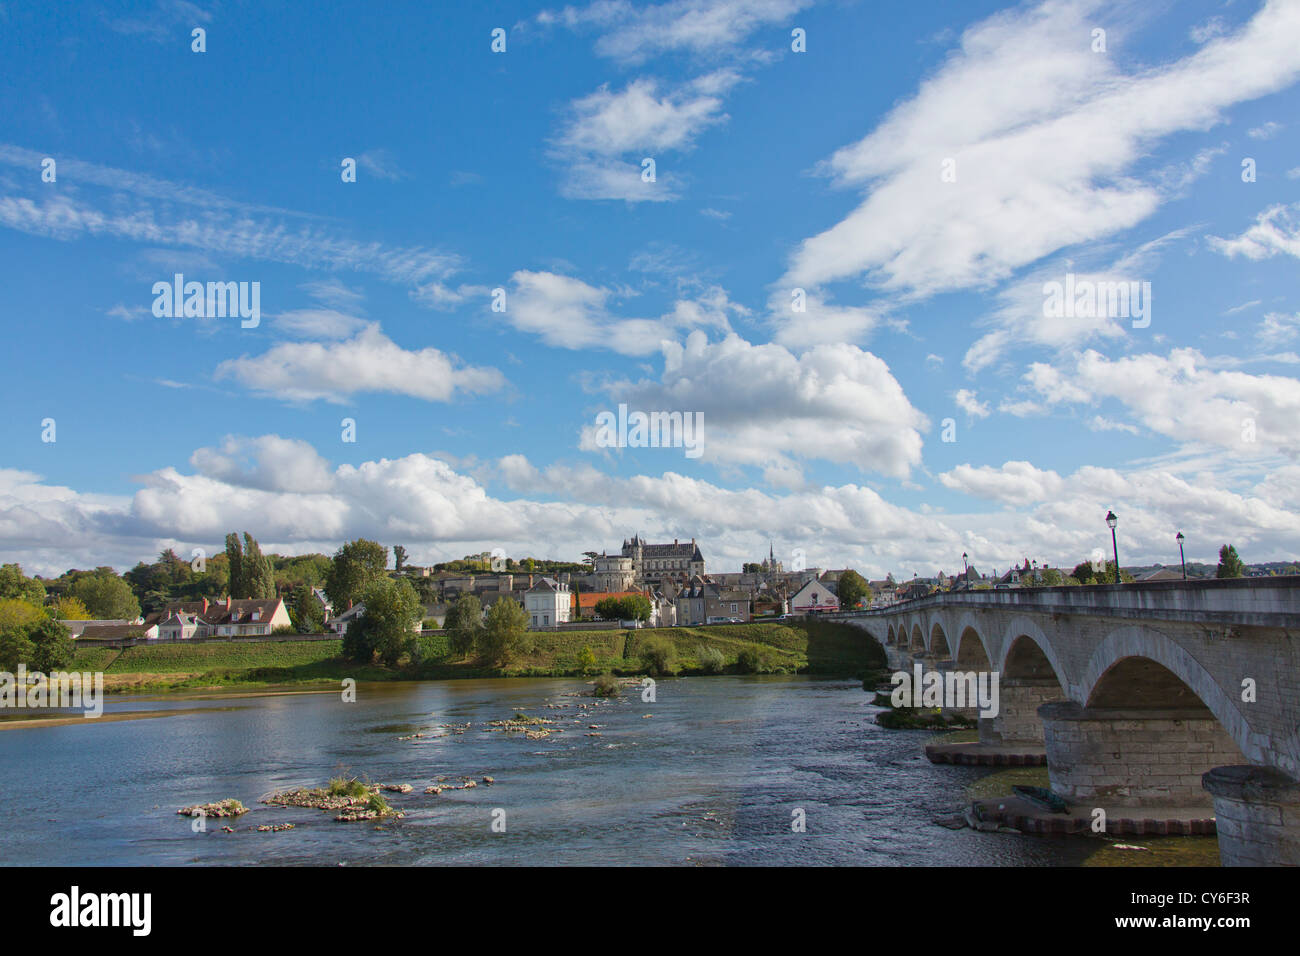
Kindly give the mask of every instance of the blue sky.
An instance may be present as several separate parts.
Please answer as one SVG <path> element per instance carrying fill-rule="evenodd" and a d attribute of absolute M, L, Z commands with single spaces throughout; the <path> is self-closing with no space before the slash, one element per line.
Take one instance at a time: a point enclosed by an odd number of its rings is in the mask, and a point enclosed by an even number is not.
<path fill-rule="evenodd" d="M 714 570 L 801 548 L 810 564 L 908 576 L 958 568 L 963 550 L 985 571 L 1028 558 L 1069 566 L 1109 543 L 1104 512 L 1120 513 L 1124 562 L 1176 562 L 1175 530 L 1187 534 L 1189 558 L 1206 560 L 1231 540 L 1249 562 L 1300 558 L 1300 304 L 1296 283 L 1300 244 L 1300 12 L 1293 3 L 816 3 L 811 0 L 673 0 L 660 4 L 389 4 L 379 16 L 340 3 L 277 11 L 242 3 L 0 4 L 3 116 L 0 122 L 0 246 L 8 327 L 0 495 L 0 553 L 44 574 L 107 562 L 123 568 L 166 547 L 214 549 L 235 528 L 282 552 L 329 550 L 357 534 L 405 545 L 418 562 L 489 550 L 573 559 L 639 531 L 651 539 L 698 538 Z M 596 413 L 619 405 L 704 414 L 704 455 L 690 460 L 677 448 L 599 448 L 591 438 Z M 179 271 L 189 280 L 259 282 L 262 321 L 154 317 L 152 286 Z M 1151 284 L 1151 325 L 1139 329 L 1125 317 L 1045 318 L 1043 286 L 1066 276 Z M 341 181 L 343 158 L 357 160 L 357 182 Z M 343 418 L 356 420 L 356 442 L 341 441 Z M 191 50 L 193 28 L 205 29 L 206 52 Z"/>

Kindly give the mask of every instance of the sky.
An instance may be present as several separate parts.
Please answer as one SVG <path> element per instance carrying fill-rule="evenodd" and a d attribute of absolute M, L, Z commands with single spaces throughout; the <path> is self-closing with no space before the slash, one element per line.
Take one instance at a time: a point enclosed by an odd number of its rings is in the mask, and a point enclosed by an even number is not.
<path fill-rule="evenodd" d="M 1230 541 L 1247 562 L 1300 559 L 1300 3 L 1295 0 L 882 4 L 841 0 L 670 0 L 658 4 L 387 3 L 374 12 L 332 1 L 284 10 L 231 0 L 56 5 L 0 2 L 0 274 L 6 343 L 0 380 L 0 558 L 38 574 L 221 550 L 227 531 L 246 531 L 278 553 L 328 552 L 360 535 L 407 548 L 413 564 L 490 551 L 574 561 L 630 538 L 697 540 L 712 572 L 764 557 L 901 578 L 960 570 L 963 552 L 984 573 L 1029 559 L 1066 568 L 1112 548 L 1104 515 L 1114 510 L 1122 564 L 1178 563 L 1177 531 L 1191 560 L 1210 561 Z M 609 447 L 596 422 L 619 407 L 699 416 L 699 447 Z M 166 314 L 154 286 L 182 281 L 257 283 L 258 317 Z M 1049 290 L 1122 282 L 1134 299 L 1052 310 Z"/>

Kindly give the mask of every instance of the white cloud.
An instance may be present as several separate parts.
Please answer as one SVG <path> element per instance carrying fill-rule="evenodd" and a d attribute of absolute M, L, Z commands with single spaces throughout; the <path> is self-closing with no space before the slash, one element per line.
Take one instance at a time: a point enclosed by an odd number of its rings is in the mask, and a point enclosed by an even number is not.
<path fill-rule="evenodd" d="M 296 337 L 309 338 L 342 339 L 354 334 L 367 325 L 365 320 L 333 309 L 317 308 L 310 308 L 290 311 L 277 315 L 274 320 L 276 330 Z"/>
<path fill-rule="evenodd" d="M 570 349 L 604 349 L 627 355 L 647 355 L 659 352 L 663 342 L 676 340 L 682 332 L 701 328 L 730 331 L 729 314 L 744 314 L 745 310 L 730 301 L 724 291 L 717 287 L 708 287 L 692 297 L 678 298 L 671 311 L 656 318 L 622 318 L 613 313 L 611 304 L 616 294 L 610 289 L 592 286 L 578 279 L 553 273 L 521 270 L 512 275 L 512 288 L 508 291 L 506 311 L 501 315 L 516 330 L 539 336 L 548 346 Z"/>
<path fill-rule="evenodd" d="M 1094 3 L 1062 1 L 993 16 L 966 31 L 961 46 L 912 98 L 896 107 L 866 138 L 835 153 L 822 167 L 839 185 L 866 188 L 867 198 L 839 224 L 803 242 L 793 256 L 784 283 L 809 287 L 863 275 L 884 290 L 914 295 L 990 285 L 1057 249 L 1105 237 L 1146 219 L 1165 198 L 1160 188 L 1135 179 L 1130 170 L 1156 140 L 1183 130 L 1204 130 L 1221 121 L 1223 109 L 1284 87 L 1300 74 L 1294 51 L 1300 40 L 1300 6 L 1270 1 L 1237 33 L 1213 40 L 1182 60 L 1128 75 L 1119 72 L 1124 59 L 1090 51 Z M 941 182 L 941 163 L 955 159 L 956 182 Z"/>
<path fill-rule="evenodd" d="M 142 476 L 132 497 L 102 496 L 48 484 L 31 473 L 0 468 L 0 533 L 6 542 L 6 559 L 20 561 L 28 571 L 55 575 L 68 568 L 112 564 L 122 570 L 171 546 L 186 556 L 194 546 L 215 554 L 228 531 L 247 529 L 271 552 L 333 551 L 343 541 L 360 536 L 405 544 L 417 564 L 502 547 L 512 556 L 543 555 L 575 560 L 586 550 L 611 547 L 635 530 L 652 539 L 697 538 L 711 570 L 733 570 L 767 552 L 768 537 L 775 538 L 779 556 L 801 547 L 813 566 L 854 567 L 873 577 L 957 569 L 963 550 L 983 572 L 1032 558 L 1068 568 L 1110 541 L 1103 519 L 1108 507 L 1120 514 L 1121 557 L 1126 564 L 1175 559 L 1174 529 L 1187 533 L 1189 560 L 1211 559 L 1223 541 L 1233 541 L 1247 560 L 1300 558 L 1300 465 L 1277 464 L 1263 481 L 1234 490 L 1221 486 L 1229 471 L 1200 460 L 1120 471 L 1086 466 L 1067 476 L 1020 461 L 993 467 L 959 466 L 939 478 L 945 486 L 998 504 L 996 509 L 944 514 L 898 506 L 871 489 L 848 483 L 774 494 L 752 489 L 733 490 L 676 473 L 614 477 L 585 465 L 536 466 L 515 454 L 486 469 L 525 498 L 494 495 L 483 481 L 459 472 L 447 461 L 421 454 L 350 465 L 330 465 L 306 444 L 273 436 L 228 439 L 218 448 L 195 452 L 195 474 L 164 466 Z"/>
<path fill-rule="evenodd" d="M 979 401 L 976 392 L 966 389 L 960 389 L 955 392 L 953 397 L 959 408 L 963 410 L 968 415 L 975 418 L 987 418 L 990 414 L 990 409 L 988 403 Z"/>
<path fill-rule="evenodd" d="M 620 199 L 630 201 L 665 201 L 678 198 L 680 178 L 668 171 L 665 154 L 689 151 L 700 132 L 729 119 L 723 109 L 723 97 L 741 78 L 733 70 L 719 70 L 660 94 L 658 82 L 650 78 L 633 79 L 622 91 L 612 92 L 607 85 L 571 103 L 569 118 L 551 144 L 550 156 L 565 167 L 564 196 L 581 199 Z M 655 161 L 655 181 L 643 180 L 644 159 Z"/>
<path fill-rule="evenodd" d="M 664 370 L 660 381 L 618 382 L 605 387 L 613 402 L 626 402 L 630 409 L 702 412 L 704 424 L 703 460 L 723 465 L 741 465 L 772 469 L 787 484 L 798 460 L 816 459 L 854 464 L 863 471 L 903 477 L 921 461 L 922 431 L 929 423 L 911 404 L 883 360 L 850 345 L 818 346 L 797 356 L 778 344 L 754 345 L 733 334 L 714 344 L 697 330 L 683 344 L 664 344 Z M 594 448 L 593 425 L 584 431 L 583 447 Z"/>
<path fill-rule="evenodd" d="M 1272 121 L 1267 121 L 1259 126 L 1248 129 L 1248 137 L 1259 140 L 1266 140 L 1271 138 L 1283 128 L 1282 124 Z"/>
<path fill-rule="evenodd" d="M 1112 360 L 1090 349 L 1077 356 L 1064 370 L 1044 363 L 1032 364 L 1024 380 L 1042 405 L 1095 404 L 1108 399 L 1121 403 L 1145 428 L 1184 443 L 1201 442 L 1226 448 L 1238 457 L 1255 457 L 1278 452 L 1300 457 L 1300 433 L 1294 425 L 1300 413 L 1300 379 L 1211 369 L 1213 363 L 1194 349 L 1173 349 L 1167 357 L 1147 353 Z"/>
<path fill-rule="evenodd" d="M 1206 238 L 1212 249 L 1230 258 L 1240 255 L 1254 261 L 1270 258 L 1280 253 L 1300 258 L 1300 219 L 1295 214 L 1300 208 L 1300 203 L 1290 207 L 1278 203 L 1259 213 L 1254 224 L 1241 235 L 1231 239 L 1210 236 Z"/>
<path fill-rule="evenodd" d="M 599 0 L 584 7 L 568 6 L 558 11 L 543 11 L 536 20 L 543 25 L 559 24 L 575 30 L 596 30 L 601 34 L 594 47 L 599 55 L 630 62 L 639 62 L 649 56 L 667 52 L 712 53 L 734 49 L 760 27 L 787 22 L 794 14 L 811 5 L 812 0 L 678 0 L 654 5 L 634 4 L 625 0 Z"/>
<path fill-rule="evenodd" d="M 1008 461 L 999 468 L 963 464 L 948 472 L 939 475 L 940 482 L 946 487 L 966 494 L 1014 505 L 1043 500 L 1059 493 L 1063 483 L 1059 475 L 1054 471 L 1038 469 L 1026 461 Z"/>
<path fill-rule="evenodd" d="M 1300 336 L 1300 313 L 1289 315 L 1281 313 L 1267 313 L 1264 318 L 1257 333 L 1258 337 L 1268 345 L 1275 345 L 1287 342 Z"/>
<path fill-rule="evenodd" d="M 251 390 L 291 401 L 308 402 L 320 399 L 342 403 L 358 392 L 383 392 L 399 394 L 431 401 L 447 402 L 460 395 L 492 392 L 504 387 L 504 377 L 496 368 L 465 366 L 434 347 L 408 351 L 385 336 L 377 323 L 370 324 L 348 341 L 328 343 L 307 342 L 278 344 L 257 357 L 246 356 L 221 362 L 215 371 L 215 379 L 232 378 Z"/>

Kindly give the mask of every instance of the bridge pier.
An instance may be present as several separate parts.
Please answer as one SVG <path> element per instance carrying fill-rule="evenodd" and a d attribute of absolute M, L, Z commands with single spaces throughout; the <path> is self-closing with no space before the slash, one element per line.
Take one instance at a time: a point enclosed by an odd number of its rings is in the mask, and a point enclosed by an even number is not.
<path fill-rule="evenodd" d="M 996 717 L 979 719 L 979 743 L 990 746 L 1006 746 L 1027 745 L 1037 748 L 1044 747 L 1044 725 L 1038 714 L 1038 708 L 1045 703 L 1061 700 L 1063 695 L 1057 679 L 1007 678 L 1003 674 L 999 684 L 999 711 Z"/>
<path fill-rule="evenodd" d="M 1300 866 L 1300 783 L 1271 767 L 1237 765 L 1215 767 L 1203 776 L 1204 788 L 1213 796 L 1221 861 L 1224 866 Z"/>
<path fill-rule="evenodd" d="M 1095 807 L 1209 808 L 1210 796 L 1202 786 L 1202 775 L 1216 767 L 1241 762 L 1241 751 L 1206 707 L 1159 709 L 1083 707 L 1069 700 L 1044 704 L 1037 710 L 1043 724 L 1051 789 L 1072 804 Z"/>

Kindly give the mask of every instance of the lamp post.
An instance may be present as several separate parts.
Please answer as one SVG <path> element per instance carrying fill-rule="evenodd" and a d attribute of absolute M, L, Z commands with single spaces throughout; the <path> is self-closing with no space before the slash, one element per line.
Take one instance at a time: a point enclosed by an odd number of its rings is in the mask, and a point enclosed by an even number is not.
<path fill-rule="evenodd" d="M 1182 578 L 1184 581 L 1187 579 L 1184 549 L 1184 536 L 1180 530 L 1176 536 L 1180 550 L 1180 560 L 1182 567 Z"/>
<path fill-rule="evenodd" d="M 1112 541 L 1116 567 L 1116 584 L 1120 584 L 1120 568 L 1117 549 L 1116 529 L 1118 518 L 1112 511 L 1109 510 L 1105 520 L 1112 533 Z"/>
<path fill-rule="evenodd" d="M 964 551 L 962 555 L 963 563 L 963 588 L 969 588 L 969 576 L 968 555 Z"/>

